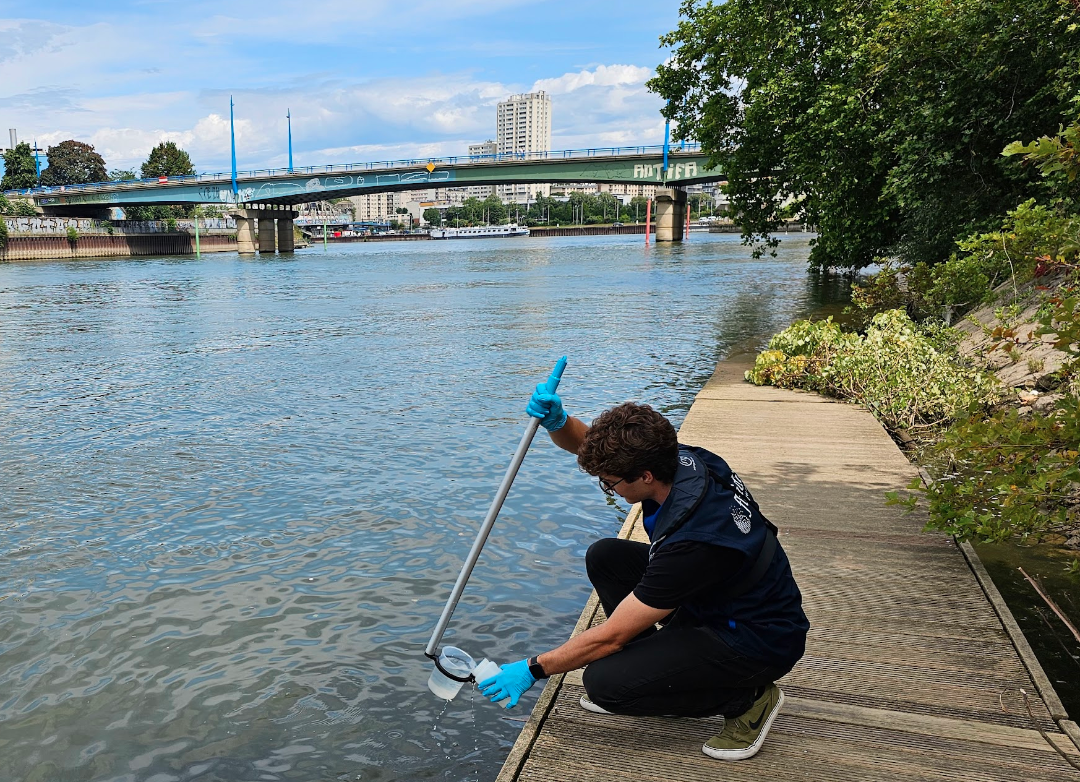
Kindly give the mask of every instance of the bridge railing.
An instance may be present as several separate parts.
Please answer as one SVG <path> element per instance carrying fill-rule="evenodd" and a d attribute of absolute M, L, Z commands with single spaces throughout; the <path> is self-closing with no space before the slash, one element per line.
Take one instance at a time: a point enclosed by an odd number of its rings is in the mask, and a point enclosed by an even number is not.
<path fill-rule="evenodd" d="M 237 173 L 237 180 L 306 175 L 346 174 L 362 171 L 377 171 L 425 166 L 430 163 L 438 166 L 486 163 L 527 162 L 653 154 L 663 153 L 663 145 L 643 145 L 639 146 L 594 148 L 536 152 L 519 152 L 407 159 L 350 164 L 333 164 L 318 166 L 250 170 Z M 128 180 L 41 187 L 4 191 L 4 196 L 20 196 L 110 190 L 143 189 L 163 185 L 213 183 L 231 184 L 232 172 L 218 172 L 180 176 L 170 176 L 165 183 L 157 177 Z M 670 146 L 671 153 L 700 152 L 700 143 L 686 143 Z"/>

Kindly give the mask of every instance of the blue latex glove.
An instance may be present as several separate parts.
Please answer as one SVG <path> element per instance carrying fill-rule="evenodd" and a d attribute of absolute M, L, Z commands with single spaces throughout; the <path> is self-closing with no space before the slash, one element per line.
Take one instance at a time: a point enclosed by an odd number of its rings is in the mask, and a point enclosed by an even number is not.
<path fill-rule="evenodd" d="M 536 680 L 530 673 L 527 660 L 523 660 L 502 666 L 500 673 L 477 684 L 484 696 L 489 698 L 494 703 L 509 697 L 506 709 L 516 706 L 521 696 L 535 684 Z"/>
<path fill-rule="evenodd" d="M 526 411 L 531 417 L 540 419 L 540 423 L 547 431 L 552 432 L 559 430 L 564 426 L 567 420 L 567 415 L 563 408 L 562 402 L 558 394 L 549 390 L 549 386 L 545 383 L 539 383 L 527 404 Z"/>

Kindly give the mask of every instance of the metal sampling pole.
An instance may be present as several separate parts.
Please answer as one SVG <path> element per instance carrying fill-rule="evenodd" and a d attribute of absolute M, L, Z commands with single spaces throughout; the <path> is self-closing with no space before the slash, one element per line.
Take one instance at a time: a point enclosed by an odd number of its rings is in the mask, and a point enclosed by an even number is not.
<path fill-rule="evenodd" d="M 454 611 L 496 519 L 539 425 L 539 419 L 530 417 L 529 422 L 485 518 L 474 541 L 447 602 L 425 649 L 425 656 L 433 660 L 443 673 L 458 681 L 467 681 L 467 678 L 457 677 L 439 667 L 436 650 Z M 564 356 L 558 360 L 546 383 L 549 393 L 555 393 L 568 359 Z"/>

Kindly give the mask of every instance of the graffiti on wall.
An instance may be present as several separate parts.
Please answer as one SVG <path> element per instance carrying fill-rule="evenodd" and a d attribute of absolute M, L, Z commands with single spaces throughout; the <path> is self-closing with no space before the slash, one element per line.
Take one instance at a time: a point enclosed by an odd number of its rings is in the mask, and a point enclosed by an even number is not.
<path fill-rule="evenodd" d="M 67 235 L 68 228 L 73 228 L 81 234 L 103 234 L 138 235 L 166 233 L 170 230 L 166 221 L 135 221 L 131 220 L 107 221 L 85 218 L 45 217 L 3 217 L 10 235 Z M 200 231 L 236 230 L 235 220 L 230 217 L 199 219 Z M 194 224 L 192 220 L 179 219 L 175 221 L 176 230 L 194 233 Z"/>

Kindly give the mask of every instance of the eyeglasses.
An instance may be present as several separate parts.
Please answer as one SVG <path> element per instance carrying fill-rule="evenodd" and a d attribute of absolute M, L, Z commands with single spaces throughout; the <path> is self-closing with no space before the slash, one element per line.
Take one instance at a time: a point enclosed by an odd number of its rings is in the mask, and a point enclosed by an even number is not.
<path fill-rule="evenodd" d="M 610 482 L 599 476 L 597 476 L 599 485 L 601 489 L 607 496 L 615 496 L 614 488 L 621 483 L 629 479 L 621 478 L 615 482 Z M 632 479 L 628 482 L 632 482 L 637 479 Z"/>

